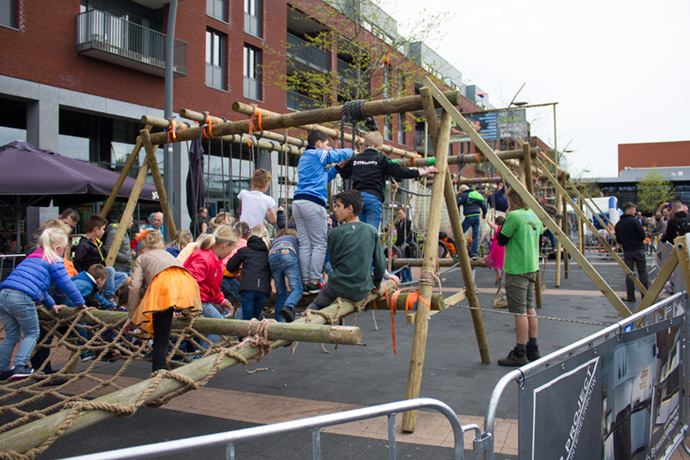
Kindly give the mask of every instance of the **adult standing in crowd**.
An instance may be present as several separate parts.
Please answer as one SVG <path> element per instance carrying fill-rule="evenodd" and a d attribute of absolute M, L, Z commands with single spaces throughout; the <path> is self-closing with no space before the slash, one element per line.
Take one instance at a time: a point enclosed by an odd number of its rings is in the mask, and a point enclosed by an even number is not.
<path fill-rule="evenodd" d="M 539 267 L 539 242 L 543 229 L 543 224 L 533 211 L 529 209 L 517 192 L 513 189 L 509 189 L 507 193 L 510 208 L 497 239 L 498 245 L 506 247 L 504 261 L 504 267 L 506 286 L 506 293 L 509 312 L 515 315 L 516 345 L 506 358 L 498 360 L 498 364 L 504 366 L 521 366 L 541 357 L 537 341 L 538 331 L 538 319 L 536 314 L 534 293 L 536 277 Z"/>
<path fill-rule="evenodd" d="M 670 220 L 669 220 L 664 234 L 662 238 L 662 242 L 666 242 L 673 244 L 676 237 L 679 236 L 684 235 L 686 232 L 684 228 L 688 217 L 687 212 L 687 207 L 679 200 L 674 200 L 671 204 Z"/>
<path fill-rule="evenodd" d="M 618 222 L 615 226 L 615 235 L 618 243 L 623 249 L 623 260 L 632 272 L 636 268 L 640 282 L 647 288 L 648 286 L 648 277 L 646 269 L 646 260 L 644 248 L 644 241 L 646 237 L 645 231 L 636 215 L 637 211 L 636 205 L 631 202 L 626 202 L 623 206 L 623 214 Z M 635 302 L 634 281 L 630 276 L 626 276 L 626 296 L 621 299 L 627 302 Z"/>

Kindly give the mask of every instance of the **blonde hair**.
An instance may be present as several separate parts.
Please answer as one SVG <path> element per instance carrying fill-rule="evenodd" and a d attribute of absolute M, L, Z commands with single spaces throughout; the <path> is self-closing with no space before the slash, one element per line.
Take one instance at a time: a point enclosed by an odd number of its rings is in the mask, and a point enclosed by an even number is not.
<path fill-rule="evenodd" d="M 163 242 L 161 233 L 156 230 L 149 229 L 146 233 L 141 242 L 140 249 L 148 250 L 155 249 L 165 249 Z"/>
<path fill-rule="evenodd" d="M 237 244 L 238 238 L 237 232 L 233 228 L 232 226 L 223 224 L 218 226 L 214 231 L 213 234 L 206 234 L 201 236 L 196 240 L 199 244 L 199 248 L 206 250 L 212 249 L 217 243 L 228 243 L 233 247 Z"/>
<path fill-rule="evenodd" d="M 224 212 L 220 212 L 213 218 L 209 224 L 209 226 L 214 232 L 216 228 L 221 225 L 226 225 L 224 223 L 226 219 L 230 219 L 231 222 L 233 216 L 229 213 Z"/>
<path fill-rule="evenodd" d="M 68 224 L 61 220 L 57 219 L 51 219 L 44 222 L 44 224 L 40 227 L 44 230 L 48 228 L 58 228 L 64 230 L 69 236 L 69 234 L 72 230 L 72 229 Z"/>
<path fill-rule="evenodd" d="M 266 186 L 271 181 L 272 177 L 270 172 L 264 169 L 257 169 L 254 173 L 252 177 L 251 182 L 252 186 L 258 188 L 262 188 Z"/>
<path fill-rule="evenodd" d="M 171 247 L 175 247 L 181 249 L 194 240 L 190 231 L 186 229 L 180 229 L 175 235 L 170 244 Z"/>
<path fill-rule="evenodd" d="M 286 228 L 282 229 L 276 234 L 275 239 L 279 238 L 283 236 L 289 235 L 293 236 L 298 237 L 298 235 L 297 231 L 291 228 Z"/>
<path fill-rule="evenodd" d="M 270 246 L 269 236 L 267 228 L 263 225 L 257 225 L 251 228 L 250 236 L 256 236 L 260 238 L 265 244 L 268 249 Z"/>
<path fill-rule="evenodd" d="M 383 138 L 381 134 L 377 131 L 371 131 L 366 133 L 364 137 L 363 148 L 372 148 L 379 149 L 383 144 Z"/>
<path fill-rule="evenodd" d="M 61 247 L 66 248 L 69 240 L 69 237 L 67 232 L 61 228 L 57 227 L 47 228 L 40 235 L 38 245 L 44 250 L 43 259 L 52 264 L 54 262 L 63 259 L 55 250 L 56 247 Z"/>

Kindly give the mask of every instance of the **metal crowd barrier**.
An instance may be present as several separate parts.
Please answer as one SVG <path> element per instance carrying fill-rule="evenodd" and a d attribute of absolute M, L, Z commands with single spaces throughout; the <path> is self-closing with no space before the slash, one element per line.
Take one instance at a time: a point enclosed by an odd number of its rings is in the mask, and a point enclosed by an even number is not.
<path fill-rule="evenodd" d="M 481 437 L 474 439 L 474 450 L 485 460 L 494 460 L 494 428 L 498 404 L 504 391 L 510 382 L 517 382 L 519 397 L 531 388 L 524 389 L 528 380 L 542 372 L 551 372 L 557 376 L 553 381 L 577 370 L 576 365 L 585 366 L 586 360 L 595 361 L 594 370 L 601 359 L 603 363 L 605 353 L 615 353 L 621 343 L 625 345 L 624 334 L 633 334 L 631 342 L 647 339 L 649 349 L 655 350 L 653 355 L 655 368 L 661 367 L 656 376 L 646 367 L 643 379 L 651 379 L 650 391 L 652 395 L 648 404 L 650 421 L 655 422 L 662 411 L 668 414 L 660 434 L 653 423 L 647 438 L 647 455 L 643 458 L 656 459 L 668 459 L 681 443 L 689 453 L 684 441 L 688 428 L 688 360 L 689 356 L 688 337 L 689 304 L 687 292 L 682 292 L 659 302 L 642 311 L 568 346 L 508 373 L 499 380 L 491 395 Z M 627 440 L 624 432 L 617 439 L 612 431 L 623 426 L 628 438 L 632 437 L 632 431 L 641 429 L 641 423 L 634 424 L 631 418 L 642 404 L 637 400 L 619 412 L 602 410 L 604 428 L 601 437 L 602 445 L 595 446 L 591 444 L 584 447 L 596 450 L 592 458 L 599 458 L 603 449 L 603 458 L 626 458 L 627 454 L 620 455 L 621 443 L 639 442 L 639 439 Z M 559 403 L 573 397 L 579 402 L 578 411 L 569 420 L 576 420 L 570 430 L 569 443 L 562 444 L 566 452 L 562 455 L 557 454 L 553 445 L 545 457 L 554 458 L 573 458 L 583 424 L 582 423 L 592 391 L 594 378 L 589 378 L 590 385 L 585 384 L 585 389 L 568 395 L 561 391 Z M 544 458 L 533 452 L 544 448 L 535 442 L 535 414 L 529 421 L 520 410 L 518 420 L 520 425 L 518 458 Z M 610 380 L 628 378 L 627 362 L 616 362 L 615 356 L 608 359 L 612 364 L 610 373 L 615 375 Z M 667 349 L 671 347 L 673 356 L 661 365 L 657 361 L 660 347 L 658 336 L 662 336 Z M 673 382 L 657 382 L 656 378 L 665 372 L 667 377 L 674 370 L 673 363 L 676 358 L 677 373 Z M 554 429 L 556 416 L 551 413 L 546 428 L 549 433 L 542 438 L 557 437 Z M 669 409 L 671 398 L 668 393 L 677 396 L 677 406 Z M 608 399 L 616 399 L 615 388 L 607 388 Z M 638 359 L 638 351 L 630 352 L 631 360 Z M 652 433 L 657 435 L 657 444 L 653 445 L 654 440 Z M 542 379 L 539 390 L 547 386 Z M 553 403 L 548 410 L 555 412 L 556 408 Z M 526 447 L 521 444 L 532 441 L 532 445 Z M 528 409 L 536 412 L 536 404 Z M 609 443 L 604 442 L 606 435 L 610 437 Z M 673 330 L 677 336 L 675 340 L 671 334 Z M 606 432 L 609 425 L 615 428 Z M 625 426 L 626 419 L 621 414 L 629 416 Z M 621 416 L 615 419 L 612 414 Z"/>
<path fill-rule="evenodd" d="M 220 433 L 134 447 L 75 457 L 68 460 L 105 460 L 151 458 L 182 452 L 194 451 L 198 454 L 198 449 L 222 445 L 226 445 L 226 459 L 235 460 L 235 443 L 262 437 L 312 429 L 313 460 L 321 460 L 321 428 L 383 416 L 388 416 L 389 459 L 396 460 L 395 415 L 399 413 L 424 408 L 436 410 L 445 416 L 451 424 L 454 436 L 454 459 L 460 460 L 464 459 L 463 444 L 463 433 L 468 430 L 474 430 L 477 436 L 482 432 L 477 424 L 462 425 L 456 414 L 446 403 L 430 398 L 420 398 L 395 402 L 385 404 L 273 424 Z"/>
<path fill-rule="evenodd" d="M 3 281 L 16 266 L 27 254 L 0 254 L 0 282 Z"/>

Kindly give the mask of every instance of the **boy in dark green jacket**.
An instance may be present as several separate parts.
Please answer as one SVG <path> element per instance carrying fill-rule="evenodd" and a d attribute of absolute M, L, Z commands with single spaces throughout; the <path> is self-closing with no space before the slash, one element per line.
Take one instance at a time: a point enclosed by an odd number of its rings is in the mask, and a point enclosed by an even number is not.
<path fill-rule="evenodd" d="M 327 251 L 332 267 L 328 280 L 324 287 L 307 309 L 312 310 L 325 308 L 335 301 L 339 296 L 354 302 L 362 301 L 370 291 L 379 289 L 385 270 L 385 260 L 379 239 L 378 231 L 372 225 L 359 221 L 359 214 L 362 208 L 362 199 L 360 193 L 353 189 L 337 194 L 335 198 L 335 213 L 340 225 L 332 230 L 328 235 Z M 372 258 L 373 260 L 373 277 L 372 274 Z"/>

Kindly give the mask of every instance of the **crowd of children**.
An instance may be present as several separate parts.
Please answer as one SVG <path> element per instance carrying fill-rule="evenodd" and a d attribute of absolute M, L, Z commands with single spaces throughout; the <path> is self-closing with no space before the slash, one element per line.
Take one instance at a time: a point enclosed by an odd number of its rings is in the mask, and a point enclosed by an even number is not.
<path fill-rule="evenodd" d="M 262 168 L 254 171 L 250 190 L 240 191 L 241 217 L 236 223 L 229 213 L 220 213 L 212 219 L 203 214 L 203 226 L 194 242 L 191 231 L 181 229 L 167 247 L 163 244 L 163 214 L 155 212 L 156 223 L 138 233 L 132 245 L 125 240 L 118 249 L 115 267 L 106 266 L 105 260 L 118 228 L 99 215 L 90 215 L 83 222 L 84 233 L 75 249 L 73 259 L 63 258 L 71 230 L 79 221 L 79 213 L 69 212 L 38 231 L 34 243 L 38 247 L 0 284 L 0 312 L 6 335 L 0 347 L 0 379 L 21 378 L 33 374 L 32 365 L 52 373 L 45 349 L 36 350 L 34 362 L 29 362 L 38 339 L 47 333 L 39 328 L 36 305 L 41 304 L 55 312 L 65 306 L 113 309 L 125 304 L 129 315 L 124 332 L 136 331 L 153 340 L 153 371 L 167 368 L 166 357 L 173 314 L 198 315 L 220 319 L 233 316 L 245 320 L 261 317 L 272 291 L 277 292 L 273 318 L 279 321 L 294 321 L 296 305 L 304 293 L 318 294 L 308 308 L 321 310 L 340 296 L 359 302 L 370 290 L 377 290 L 385 276 L 385 260 L 377 231 L 386 177 L 413 178 L 437 172 L 434 167 L 418 170 L 402 168 L 392 163 L 379 152 L 383 140 L 379 133 L 367 134 L 364 153 L 360 154 L 350 149 L 330 149 L 328 136 L 317 130 L 309 134 L 307 147 L 298 164 L 298 182 L 292 206 L 293 223 L 286 222 L 284 211 L 267 192 L 271 182 L 271 174 Z M 339 173 L 353 180 L 354 188 L 335 196 L 333 231 L 329 231 L 327 205 L 327 184 Z M 220 340 L 219 335 L 207 334 L 205 347 Z M 277 226 L 277 237 L 271 243 L 267 226 Z M 17 343 L 19 347 L 12 367 L 11 356 Z M 364 206 L 367 224 L 358 218 Z M 125 301 L 117 295 L 126 291 Z M 79 344 L 88 338 L 75 338 Z"/>

